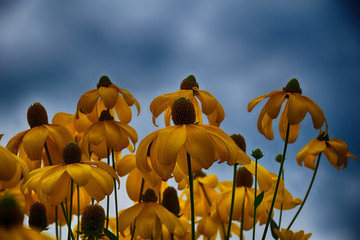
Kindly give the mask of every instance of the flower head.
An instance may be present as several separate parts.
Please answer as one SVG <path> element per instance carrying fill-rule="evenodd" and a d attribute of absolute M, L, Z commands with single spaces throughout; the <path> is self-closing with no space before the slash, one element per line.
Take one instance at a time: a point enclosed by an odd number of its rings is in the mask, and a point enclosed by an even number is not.
<path fill-rule="evenodd" d="M 318 137 L 312 140 L 304 147 L 300 150 L 301 151 L 297 154 L 296 159 L 299 165 L 302 166 L 303 162 L 306 167 L 313 169 L 315 169 L 315 162 L 316 158 L 320 153 L 324 153 L 327 158 L 331 164 L 331 165 L 340 170 L 341 166 L 343 169 L 347 167 L 348 161 L 348 157 L 356 159 L 358 163 L 359 159 L 349 152 L 347 144 L 343 141 L 341 139 L 335 138 L 330 139 L 328 133 L 319 131 L 321 132 Z"/>
<path fill-rule="evenodd" d="M 308 240 L 311 236 L 312 235 L 311 233 L 305 234 L 303 230 L 294 233 L 293 231 L 282 228 L 281 231 L 279 229 L 275 228 L 274 230 L 276 234 L 280 239 L 281 240 Z"/>
<path fill-rule="evenodd" d="M 251 112 L 252 110 L 259 102 L 265 98 L 270 98 L 264 106 L 259 116 L 257 125 L 259 132 L 265 136 L 269 140 L 273 139 L 272 120 L 276 118 L 280 112 L 282 104 L 286 100 L 285 106 L 280 118 L 279 127 L 281 137 L 285 142 L 287 125 L 290 124 L 290 129 L 288 142 L 292 143 L 296 141 L 300 127 L 300 123 L 309 111 L 312 118 L 314 128 L 319 129 L 326 121 L 324 114 L 320 107 L 309 98 L 302 95 L 302 91 L 299 83 L 297 79 L 293 78 L 288 83 L 282 90 L 278 90 L 258 97 L 250 101 L 248 105 L 248 111 Z"/>

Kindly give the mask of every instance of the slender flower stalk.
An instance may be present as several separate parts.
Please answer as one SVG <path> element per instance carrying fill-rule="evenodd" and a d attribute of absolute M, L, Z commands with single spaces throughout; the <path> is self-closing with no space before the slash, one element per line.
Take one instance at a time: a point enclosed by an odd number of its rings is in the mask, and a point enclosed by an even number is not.
<path fill-rule="evenodd" d="M 256 211 L 257 207 L 256 204 L 256 200 L 255 202 L 257 195 L 257 170 L 258 160 L 259 159 L 255 158 L 255 177 L 254 194 L 254 210 L 253 227 L 253 240 L 255 240 L 255 236 L 256 220 Z"/>
<path fill-rule="evenodd" d="M 290 123 L 288 123 L 287 126 L 285 142 L 283 152 L 280 166 L 277 180 L 275 188 L 274 194 L 270 208 L 265 228 L 263 234 L 262 240 L 266 240 L 265 239 L 270 222 L 272 213 L 276 198 L 279 185 L 282 171 L 283 171 L 283 167 L 285 159 L 287 148 L 289 135 L 290 127 Z"/>
<path fill-rule="evenodd" d="M 234 205 L 235 194 L 236 184 L 236 179 L 237 165 L 239 164 L 234 164 L 233 181 L 232 191 L 231 202 L 229 217 L 229 222 L 227 231 L 227 235 L 226 235 L 225 239 L 230 239 L 231 226 L 233 213 Z"/>
<path fill-rule="evenodd" d="M 79 189 L 79 185 L 76 185 L 77 189 L 77 203 L 78 207 L 77 210 L 78 220 L 77 224 L 79 228 L 80 225 L 80 196 Z M 79 240 L 79 234 L 77 234 L 77 240 Z"/>
<path fill-rule="evenodd" d="M 245 187 L 245 192 L 243 201 L 242 206 L 241 220 L 240 231 L 240 240 L 243 240 L 243 234 L 244 226 L 243 228 L 244 216 L 244 211 L 245 201 L 246 191 L 247 191 Z M 255 216 L 254 217 L 255 219 Z"/>
<path fill-rule="evenodd" d="M 187 152 L 187 163 L 188 167 L 189 183 L 190 198 L 191 208 L 191 232 L 192 240 L 195 240 L 195 217 L 194 202 L 194 198 L 193 181 L 193 176 L 191 166 L 191 158 L 189 154 Z"/>
<path fill-rule="evenodd" d="M 292 220 L 287 228 L 287 230 L 291 230 L 290 229 L 292 225 L 295 221 L 297 217 L 302 209 L 306 201 L 311 189 L 316 176 L 319 164 L 320 163 L 321 153 L 318 156 L 315 169 L 309 186 L 304 198 L 303 202 L 302 203 Z"/>
<path fill-rule="evenodd" d="M 280 230 L 281 227 L 282 216 L 283 210 L 283 203 L 281 203 L 281 206 L 279 216 L 279 223 L 278 224 Z M 284 171 L 282 171 L 282 177 L 283 181 L 285 181 L 284 178 Z M 284 192 L 282 192 L 282 195 L 284 195 Z"/>
<path fill-rule="evenodd" d="M 114 180 L 114 189 L 115 205 L 116 221 L 116 236 L 118 240 L 119 238 L 119 226 L 118 221 L 119 223 L 118 214 L 118 205 L 117 192 L 116 181 L 114 178 L 113 182 Z M 112 151 L 112 166 L 115 171 L 115 158 L 113 149 Z"/>
<path fill-rule="evenodd" d="M 73 180 L 71 177 L 70 189 L 71 187 L 70 192 L 70 205 L 68 213 L 69 213 L 68 216 L 68 221 L 70 224 L 69 223 L 70 228 L 68 230 L 68 237 L 70 240 L 70 231 L 72 234 L 71 225 L 72 214 L 73 200 Z M 80 207 L 79 205 L 78 208 Z"/>
<path fill-rule="evenodd" d="M 106 211 L 106 227 L 104 227 L 108 230 L 109 222 L 109 218 L 110 208 L 109 210 L 110 206 L 109 207 L 110 203 L 110 197 L 108 194 L 107 198 Z M 109 166 L 110 164 L 110 152 L 108 146 L 107 148 L 107 162 Z"/>

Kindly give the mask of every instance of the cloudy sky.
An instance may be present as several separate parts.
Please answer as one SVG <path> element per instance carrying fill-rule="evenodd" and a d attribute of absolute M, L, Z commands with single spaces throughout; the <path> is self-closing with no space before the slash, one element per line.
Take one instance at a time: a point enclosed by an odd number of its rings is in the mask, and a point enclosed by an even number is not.
<path fill-rule="evenodd" d="M 201 89 L 209 91 L 218 99 L 225 109 L 226 117 L 221 127 L 227 134 L 240 133 L 246 137 L 248 153 L 259 146 L 266 156 L 260 161 L 269 171 L 278 172 L 278 165 L 273 160 L 275 155 L 282 152 L 283 144 L 278 133 L 278 120 L 274 121 L 275 140 L 269 142 L 257 131 L 256 122 L 263 103 L 249 114 L 246 109 L 248 102 L 255 97 L 280 89 L 293 77 L 299 79 L 304 95 L 314 100 L 323 110 L 329 124 L 330 137 L 337 137 L 347 142 L 352 153 L 360 158 L 358 138 L 360 132 L 356 127 L 360 113 L 359 102 L 360 52 L 359 3 L 355 1 L 306 0 L 294 2 L 276 0 L 255 2 L 230 0 L 226 1 L 64 1 L 60 2 L 46 1 L 5 0 L 0 2 L 0 129 L 5 135 L 0 144 L 4 146 L 13 135 L 28 128 L 26 121 L 26 109 L 35 102 L 41 102 L 47 110 L 50 120 L 56 112 L 74 113 L 79 96 L 94 87 L 101 75 L 108 75 L 114 84 L 131 92 L 141 105 L 141 114 L 130 123 L 137 131 L 140 139 L 156 129 L 152 124 L 149 104 L 157 95 L 178 91 L 180 82 L 190 74 L 195 74 Z M 323 156 L 314 188 L 303 211 L 292 228 L 313 233 L 312 239 L 356 239 L 360 233 L 358 220 L 360 213 L 359 200 L 360 166 L 351 158 L 347 169 L 336 171 Z M 319 133 L 312 127 L 311 117 L 307 116 L 302 123 L 298 140 L 289 146 L 285 167 L 286 186 L 295 197 L 303 198 L 312 174 L 311 170 L 298 166 L 295 159 L 296 153 Z M 232 169 L 216 164 L 208 172 L 217 174 L 220 180 L 229 180 Z M 294 212 L 286 213 L 284 221 L 290 221 Z"/>

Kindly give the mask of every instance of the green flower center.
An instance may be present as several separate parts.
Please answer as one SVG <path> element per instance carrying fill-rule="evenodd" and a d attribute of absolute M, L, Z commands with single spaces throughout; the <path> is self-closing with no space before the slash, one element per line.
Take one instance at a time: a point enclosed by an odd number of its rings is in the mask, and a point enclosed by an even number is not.
<path fill-rule="evenodd" d="M 99 89 L 101 87 L 110 87 L 108 86 L 112 85 L 112 83 L 109 78 L 108 76 L 104 75 L 99 79 L 99 81 L 97 85 L 97 89 Z"/>
<path fill-rule="evenodd" d="M 85 239 L 97 239 L 103 236 L 103 232 L 105 221 L 105 212 L 102 206 L 101 206 L 97 204 L 93 205 L 88 205 L 82 214 L 81 229 L 81 233 L 85 234 Z"/>
<path fill-rule="evenodd" d="M 48 225 L 47 222 L 46 209 L 45 205 L 39 202 L 37 202 L 33 204 L 30 209 L 29 220 L 28 222 L 30 227 L 31 228 L 40 232 L 46 230 Z"/>
<path fill-rule="evenodd" d="M 237 170 L 236 179 L 236 186 L 239 187 L 243 186 L 246 187 L 251 188 L 253 183 L 253 177 L 251 173 L 244 167 L 242 167 Z"/>
<path fill-rule="evenodd" d="M 246 152 L 246 143 L 244 137 L 240 134 L 233 134 L 230 136 L 234 141 L 240 148 L 243 152 Z"/>
<path fill-rule="evenodd" d="M 24 216 L 23 212 L 20 209 L 18 204 L 14 198 L 9 196 L 4 196 L 0 201 L 0 228 L 4 228 L 5 229 L 16 226 L 21 226 L 23 222 Z"/>
<path fill-rule="evenodd" d="M 99 119 L 97 120 L 102 121 L 114 120 L 114 119 L 109 110 L 103 110 L 100 115 Z"/>
<path fill-rule="evenodd" d="M 180 98 L 174 101 L 172 108 L 172 119 L 175 125 L 192 124 L 195 122 L 196 118 L 195 109 L 192 103 L 188 100 L 184 98 Z"/>
<path fill-rule="evenodd" d="M 44 107 L 38 102 L 36 102 L 28 108 L 27 115 L 27 120 L 30 127 L 31 128 L 38 126 L 40 126 L 44 124 L 48 124 L 48 118 L 47 113 Z"/>
<path fill-rule="evenodd" d="M 178 216 L 180 212 L 180 207 L 177 192 L 175 188 L 171 187 L 167 187 L 164 191 L 163 193 L 163 197 L 162 204 L 165 208 L 171 212 L 176 216 Z"/>
<path fill-rule="evenodd" d="M 66 145 L 63 150 L 63 158 L 65 163 L 68 164 L 79 163 L 81 160 L 82 156 L 82 152 L 80 148 L 77 143 L 71 142 Z"/>
<path fill-rule="evenodd" d="M 148 202 L 155 202 L 157 201 L 157 197 L 153 189 L 146 189 L 148 190 L 144 193 L 146 194 L 143 194 L 141 199 L 143 200 L 141 201 Z"/>
<path fill-rule="evenodd" d="M 283 86 L 283 91 L 286 92 L 302 94 L 302 89 L 300 87 L 299 81 L 295 78 L 294 78 L 290 80 L 284 88 Z"/>
<path fill-rule="evenodd" d="M 330 139 L 328 134 L 326 132 L 322 131 L 321 131 L 317 138 L 318 140 L 323 141 L 329 141 L 329 139 Z"/>
<path fill-rule="evenodd" d="M 189 75 L 188 77 L 181 82 L 180 87 L 181 90 L 192 90 L 193 87 L 195 87 L 199 88 L 199 86 L 194 75 Z"/>
<path fill-rule="evenodd" d="M 257 148 L 256 149 L 252 151 L 251 156 L 258 160 L 262 158 L 264 156 L 261 150 L 262 149 Z"/>
<path fill-rule="evenodd" d="M 275 158 L 275 161 L 279 163 L 281 163 L 283 156 L 282 154 L 277 154 Z"/>

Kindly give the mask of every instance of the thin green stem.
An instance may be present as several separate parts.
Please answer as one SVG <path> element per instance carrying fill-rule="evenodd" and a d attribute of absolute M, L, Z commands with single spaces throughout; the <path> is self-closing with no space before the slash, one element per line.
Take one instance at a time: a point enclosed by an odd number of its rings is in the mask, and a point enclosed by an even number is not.
<path fill-rule="evenodd" d="M 138 202 L 140 203 L 142 199 L 142 194 L 144 186 L 145 181 L 143 177 L 142 180 L 140 188 L 139 196 L 139 200 Z M 136 220 L 135 218 L 133 227 L 131 227 L 131 240 L 133 240 L 136 226 Z"/>
<path fill-rule="evenodd" d="M 191 208 L 191 232 L 192 240 L 195 240 L 195 213 L 194 198 L 193 181 L 193 176 L 191 166 L 191 158 L 188 152 L 187 155 L 187 162 L 188 166 L 189 184 L 190 198 Z"/>
<path fill-rule="evenodd" d="M 279 221 L 278 226 L 280 230 L 282 228 L 280 228 L 281 226 L 282 219 L 283 207 L 283 203 L 281 203 L 281 206 L 279 216 Z M 285 181 L 284 178 L 284 171 L 282 171 L 282 177 L 283 181 Z M 282 193 L 282 200 L 284 196 L 284 190 Z"/>
<path fill-rule="evenodd" d="M 70 190 L 70 204 L 69 211 L 68 220 L 70 228 L 68 231 L 69 231 L 68 234 L 68 238 L 70 238 L 70 232 L 72 233 L 71 225 L 72 215 L 73 199 L 73 180 L 71 177 Z"/>
<path fill-rule="evenodd" d="M 51 159 L 49 151 L 45 140 L 44 146 L 45 150 L 49 163 L 50 167 L 51 166 L 53 165 Z"/>
<path fill-rule="evenodd" d="M 244 214 L 245 199 L 246 193 L 246 187 L 244 187 L 245 193 L 244 191 L 244 196 L 242 206 L 241 220 L 240 231 L 240 240 L 243 240 L 243 230 Z"/>
<path fill-rule="evenodd" d="M 279 186 L 281 175 L 283 168 L 285 158 L 287 149 L 289 134 L 290 129 L 290 125 L 288 122 L 287 126 L 286 137 L 283 151 L 282 158 L 280 166 L 276 184 L 274 194 L 270 208 L 265 228 L 263 233 L 262 240 L 266 240 L 265 239 L 270 222 L 271 217 L 275 202 Z"/>
<path fill-rule="evenodd" d="M 58 226 L 58 206 L 55 206 L 55 226 L 56 238 L 57 240 L 59 239 Z"/>
<path fill-rule="evenodd" d="M 303 201 L 297 212 L 289 225 L 287 229 L 288 230 L 290 229 L 292 225 L 295 221 L 297 217 L 302 209 L 307 199 L 313 184 L 316 176 L 320 161 L 321 157 L 321 152 L 318 156 L 316 165 L 311 181 L 305 196 Z"/>
<path fill-rule="evenodd" d="M 80 195 L 79 190 L 80 188 L 78 184 L 77 187 L 77 206 L 78 204 L 77 209 L 78 221 L 77 223 L 78 227 L 78 231 L 80 231 Z M 77 236 L 77 240 L 79 240 L 79 235 L 80 235 L 78 232 Z"/>
<path fill-rule="evenodd" d="M 257 208 L 256 203 L 258 201 L 255 201 L 257 197 L 257 174 L 258 160 L 259 159 L 255 158 L 255 177 L 254 194 L 254 209 L 253 226 L 253 240 L 255 240 L 255 236 L 256 220 L 256 212 Z"/>
<path fill-rule="evenodd" d="M 116 236 L 118 240 L 119 238 L 119 228 L 118 224 L 119 226 L 118 211 L 118 203 L 117 194 L 116 179 L 112 180 L 114 181 L 114 191 L 115 203 L 115 207 L 116 223 Z M 112 166 L 115 171 L 115 159 L 114 152 L 112 149 L 112 165 L 114 166 Z"/>
<path fill-rule="evenodd" d="M 225 239 L 229 239 L 230 238 L 231 228 L 232 219 L 234 206 L 235 193 L 236 185 L 236 181 L 237 165 L 239 164 L 235 163 L 234 165 L 233 176 L 233 182 L 232 191 L 231 202 L 228 225 L 227 234 L 226 236 L 225 234 Z"/>
<path fill-rule="evenodd" d="M 68 220 L 68 215 L 65 209 L 64 204 L 65 203 L 61 202 L 61 206 L 64 216 L 65 219 L 69 230 L 68 230 L 70 234 L 70 237 L 73 239 L 75 239 L 73 234 L 71 230 L 71 225 L 69 221 Z"/>
<path fill-rule="evenodd" d="M 110 203 L 110 197 L 108 194 L 107 198 L 107 202 L 106 206 L 107 204 L 106 213 L 107 211 L 106 220 L 106 227 L 104 228 L 108 229 L 109 223 L 109 217 L 110 211 L 109 207 Z M 110 164 L 110 155 L 109 148 L 107 148 L 107 162 L 109 166 Z"/>

